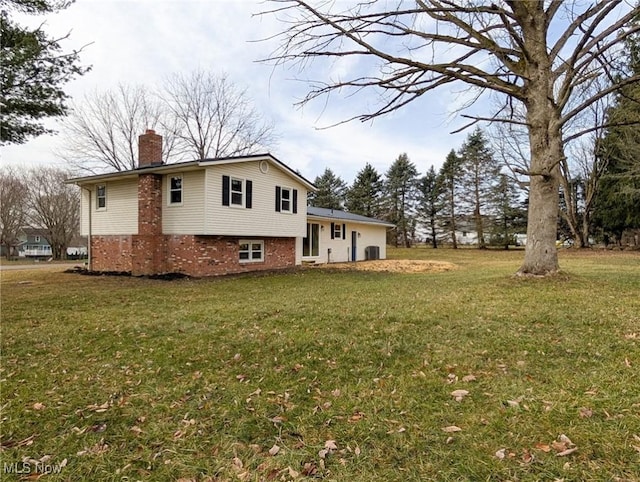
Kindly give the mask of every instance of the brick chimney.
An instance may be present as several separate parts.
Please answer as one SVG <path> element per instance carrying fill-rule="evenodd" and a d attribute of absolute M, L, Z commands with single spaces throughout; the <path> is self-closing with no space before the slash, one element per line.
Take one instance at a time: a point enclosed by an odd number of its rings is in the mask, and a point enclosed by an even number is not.
<path fill-rule="evenodd" d="M 151 129 L 147 129 L 145 133 L 139 136 L 139 153 L 138 157 L 139 161 L 138 166 L 139 168 L 155 165 L 159 165 L 163 164 L 162 155 L 162 136 L 155 133 L 155 131 Z"/>

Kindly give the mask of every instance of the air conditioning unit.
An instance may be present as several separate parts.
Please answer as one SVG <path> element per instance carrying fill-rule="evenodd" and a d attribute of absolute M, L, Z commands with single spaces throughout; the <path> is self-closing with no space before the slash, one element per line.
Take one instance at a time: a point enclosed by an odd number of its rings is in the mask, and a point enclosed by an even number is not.
<path fill-rule="evenodd" d="M 380 250 L 379 246 L 367 246 L 365 249 L 365 260 L 376 260 L 380 259 Z"/>

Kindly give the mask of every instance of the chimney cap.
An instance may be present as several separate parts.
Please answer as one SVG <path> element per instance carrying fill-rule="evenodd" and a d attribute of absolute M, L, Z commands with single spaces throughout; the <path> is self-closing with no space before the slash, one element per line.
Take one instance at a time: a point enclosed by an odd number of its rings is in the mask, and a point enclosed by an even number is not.
<path fill-rule="evenodd" d="M 154 134 L 156 133 L 154 129 L 146 129 L 145 134 Z"/>

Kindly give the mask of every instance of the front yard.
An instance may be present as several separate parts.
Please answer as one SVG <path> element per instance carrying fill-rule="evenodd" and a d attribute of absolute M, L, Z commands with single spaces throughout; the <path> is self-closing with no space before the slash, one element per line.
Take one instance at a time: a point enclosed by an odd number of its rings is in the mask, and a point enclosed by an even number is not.
<path fill-rule="evenodd" d="M 1 399 L 2 480 L 17 480 L 47 473 L 41 480 L 345 480 L 354 481 L 461 480 L 529 481 L 640 480 L 640 253 L 560 252 L 564 273 L 552 279 L 517 279 L 511 276 L 518 268 L 523 252 L 412 249 L 390 251 L 390 258 L 432 260 L 454 264 L 454 269 L 404 273 L 306 268 L 288 273 L 248 275 L 214 279 L 168 281 L 115 277 L 94 277 L 43 270 L 2 272 Z"/>

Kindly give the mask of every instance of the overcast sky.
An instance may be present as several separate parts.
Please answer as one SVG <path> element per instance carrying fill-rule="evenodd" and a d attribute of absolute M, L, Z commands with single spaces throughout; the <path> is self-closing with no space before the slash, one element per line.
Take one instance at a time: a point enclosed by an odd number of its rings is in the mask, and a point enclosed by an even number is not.
<path fill-rule="evenodd" d="M 70 31 L 72 36 L 63 45 L 65 51 L 88 44 L 82 54 L 83 65 L 93 65 L 90 72 L 65 86 L 65 91 L 78 103 L 86 93 L 111 89 L 121 83 L 159 85 L 167 75 L 178 72 L 188 73 L 198 68 L 215 72 L 226 72 L 236 85 L 245 87 L 259 110 L 274 123 L 280 140 L 271 153 L 312 181 L 328 167 L 349 183 L 367 161 L 383 174 L 400 153 L 406 152 L 422 174 L 433 164 L 438 170 L 450 149 L 460 147 L 467 134 L 449 135 L 464 122 L 452 114 L 459 101 L 457 92 L 439 90 L 436 95 L 426 96 L 392 115 L 365 124 L 355 121 L 333 128 L 320 128 L 366 111 L 377 102 L 377 92 L 369 91 L 354 99 L 329 98 L 328 102 L 318 101 L 301 109 L 293 105 L 306 93 L 307 85 L 296 78 L 319 76 L 314 65 L 304 72 L 267 65 L 257 61 L 268 56 L 276 46 L 275 42 L 261 41 L 285 28 L 275 17 L 252 15 L 268 9 L 268 5 L 255 0 L 78 0 L 71 7 L 47 18 L 28 19 L 31 24 L 45 20 L 45 30 L 51 35 L 63 35 Z M 59 136 L 47 134 L 21 145 L 1 147 L 2 164 L 27 167 L 36 164 L 62 164 L 53 153 L 61 140 Z M 363 67 L 357 62 L 344 61 L 329 68 L 345 71 Z M 49 127 L 58 128 L 58 122 L 49 122 Z"/>

